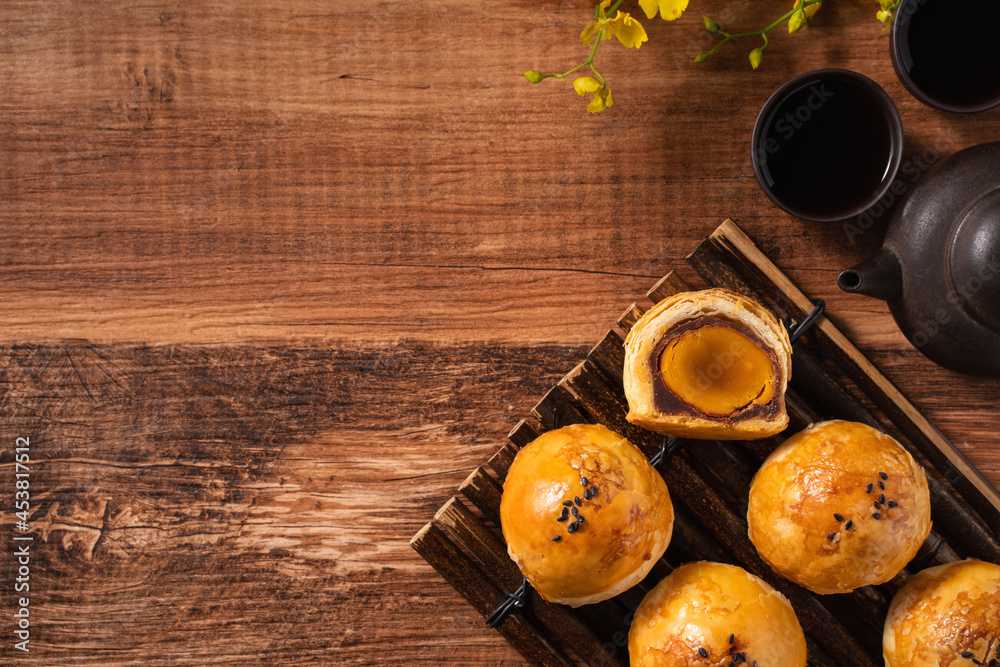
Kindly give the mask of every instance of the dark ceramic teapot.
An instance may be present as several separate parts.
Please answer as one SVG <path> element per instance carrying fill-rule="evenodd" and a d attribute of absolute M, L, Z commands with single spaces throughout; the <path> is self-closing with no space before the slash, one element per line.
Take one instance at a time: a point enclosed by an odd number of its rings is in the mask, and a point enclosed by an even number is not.
<path fill-rule="evenodd" d="M 838 285 L 844 290 L 886 300 L 897 325 L 912 344 L 932 361 L 952 370 L 978 376 L 1000 377 L 1000 141 L 964 149 L 936 165 L 898 207 L 888 227 L 883 248 L 870 258 L 838 275 Z"/>

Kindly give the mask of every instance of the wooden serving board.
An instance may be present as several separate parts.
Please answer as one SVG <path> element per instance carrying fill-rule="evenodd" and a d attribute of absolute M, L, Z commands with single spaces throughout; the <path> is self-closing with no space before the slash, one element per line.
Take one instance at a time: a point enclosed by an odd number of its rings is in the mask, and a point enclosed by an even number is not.
<path fill-rule="evenodd" d="M 868 423 L 895 436 L 926 468 L 931 493 L 933 530 L 913 562 L 891 581 L 842 595 L 818 596 L 774 574 L 760 558 L 747 536 L 746 514 L 749 485 L 758 467 L 784 436 L 754 441 L 689 441 L 660 466 L 674 501 L 676 516 L 673 539 L 664 556 L 642 583 L 612 600 L 575 609 L 545 602 L 532 590 L 525 607 L 508 615 L 497 628 L 526 659 L 537 665 L 629 665 L 626 646 L 630 616 L 646 592 L 675 567 L 692 559 L 735 563 L 762 577 L 789 598 L 807 636 L 810 666 L 881 666 L 881 634 L 891 597 L 914 571 L 969 556 L 1000 563 L 1000 495 L 973 467 L 858 350 L 825 315 L 794 344 L 792 375 L 787 395 L 789 435 L 816 421 L 838 418 Z M 507 443 L 460 486 L 459 490 L 411 540 L 411 545 L 486 618 L 521 584 L 521 575 L 507 554 L 499 526 L 499 505 L 503 481 L 517 450 L 545 431 L 576 422 L 602 423 L 631 440 L 650 458 L 660 449 L 661 437 L 627 422 L 622 377 L 624 336 L 649 305 L 690 286 L 672 271 L 646 294 L 651 301 L 633 304 L 580 364 L 564 377 L 509 434 Z M 813 308 L 812 302 L 765 257 L 734 222 L 727 220 L 687 258 L 689 263 L 710 286 L 726 287 L 758 299 L 784 321 L 800 322 Z"/>

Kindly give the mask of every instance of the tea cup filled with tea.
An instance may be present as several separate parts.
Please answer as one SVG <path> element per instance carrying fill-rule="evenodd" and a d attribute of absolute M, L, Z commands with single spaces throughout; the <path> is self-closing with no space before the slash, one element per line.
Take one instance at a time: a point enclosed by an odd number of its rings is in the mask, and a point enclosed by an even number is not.
<path fill-rule="evenodd" d="M 1000 105 L 1000 50 L 996 42 L 996 30 L 1000 23 L 1000 2 L 996 0 L 902 0 L 895 12 L 890 37 L 891 58 L 898 78 L 912 95 L 929 106 L 953 112 L 978 112 Z"/>
<path fill-rule="evenodd" d="M 781 209 L 804 220 L 819 222 L 834 222 L 847 220 L 863 213 L 876 203 L 890 188 L 902 161 L 904 138 L 900 116 L 890 97 L 872 80 L 858 73 L 841 69 L 822 69 L 797 76 L 776 90 L 761 109 L 753 130 L 751 160 L 755 175 L 765 194 Z"/>

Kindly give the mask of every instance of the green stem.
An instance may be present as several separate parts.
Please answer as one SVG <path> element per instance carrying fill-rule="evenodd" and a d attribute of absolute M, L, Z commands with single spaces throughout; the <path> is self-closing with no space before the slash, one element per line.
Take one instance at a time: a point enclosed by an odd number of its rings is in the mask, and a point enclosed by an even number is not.
<path fill-rule="evenodd" d="M 547 76 L 552 76 L 556 78 L 562 79 L 588 66 L 598 77 L 601 81 L 602 85 L 606 85 L 604 78 L 594 69 L 593 64 L 597 49 L 603 37 L 603 29 L 595 35 L 594 42 L 587 60 L 570 70 L 562 74 L 546 75 Z"/>
<path fill-rule="evenodd" d="M 600 81 L 601 87 L 603 88 L 607 86 L 606 81 L 602 75 L 597 71 L 592 62 L 591 61 L 590 66 L 591 71 L 595 74 Z"/>
<path fill-rule="evenodd" d="M 807 7 L 823 1 L 821 0 L 805 0 L 801 6 L 795 7 L 763 29 L 734 34 L 722 33 L 726 37 L 707 52 L 707 57 L 713 55 L 720 47 L 728 42 L 738 38 L 754 36 L 761 36 L 764 40 L 764 49 L 767 45 L 767 40 L 766 33 L 787 21 L 794 14 L 799 11 L 803 11 Z"/>
<path fill-rule="evenodd" d="M 613 6 L 612 5 L 605 15 L 609 14 L 617 10 L 621 5 L 624 0 L 618 0 Z M 595 17 L 599 19 L 601 18 L 601 8 L 599 2 L 595 7 Z"/>

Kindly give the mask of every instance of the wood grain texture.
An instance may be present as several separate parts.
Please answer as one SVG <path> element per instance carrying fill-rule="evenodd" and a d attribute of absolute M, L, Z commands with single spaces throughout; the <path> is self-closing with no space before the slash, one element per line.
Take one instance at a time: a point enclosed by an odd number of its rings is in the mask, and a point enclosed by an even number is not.
<path fill-rule="evenodd" d="M 786 9 L 784 1 L 704 0 L 676 22 L 644 21 L 651 40 L 636 52 L 608 41 L 598 56 L 614 92 L 615 107 L 591 116 L 566 81 L 530 85 L 519 74 L 528 68 L 563 72 L 585 56 L 576 36 L 589 18 L 590 0 L 319 3 L 302 0 L 171 2 L 9 0 L 0 14 L 0 476 L 9 474 L 13 438 L 32 436 L 37 527 L 37 652 L 16 658 L 27 664 L 523 664 L 523 659 L 406 545 L 409 539 L 556 380 L 575 366 L 627 306 L 731 216 L 809 297 L 825 299 L 840 328 L 994 485 L 1000 485 L 1000 385 L 950 374 L 927 361 L 902 338 L 882 303 L 838 292 L 834 276 L 878 248 L 887 214 L 853 242 L 842 227 L 803 224 L 772 207 L 753 180 L 747 147 L 756 112 L 773 89 L 795 74 L 827 65 L 862 71 L 885 88 L 900 109 L 906 131 L 906 156 L 939 156 L 1000 135 L 1000 109 L 966 117 L 930 110 L 907 95 L 895 78 L 872 3 L 829 2 L 798 36 L 774 35 L 761 70 L 750 72 L 742 43 L 697 67 L 688 61 L 706 45 L 700 15 L 711 14 L 735 30 L 759 26 Z M 10 609 L 11 550 L 4 545 L 0 613 Z M 0 544 L 8 545 L 12 516 L 4 514 Z M 0 636 L 0 661 L 10 660 L 11 643 Z M 10 477 L 0 480 L 6 508 Z"/>
<path fill-rule="evenodd" d="M 67 664 L 401 664 L 469 659 L 487 664 L 519 659 L 498 635 L 483 628 L 481 618 L 408 547 L 408 540 L 439 506 L 444 488 L 451 490 L 494 449 L 497 436 L 551 384 L 586 351 L 576 348 L 451 348 L 414 344 L 374 352 L 279 348 L 102 347 L 83 343 L 64 346 L 21 346 L 3 350 L 1 410 L 5 416 L 4 435 L 31 437 L 32 526 L 37 543 L 32 569 L 32 608 L 38 611 L 32 655 L 15 655 L 10 641 L 0 642 L 0 656 L 38 665 Z M 0 551 L 3 609 L 12 609 L 13 548 Z M 0 474 L 12 475 L 12 444 L 0 451 Z M 9 546 L 14 514 L 2 515 L 3 543 Z"/>

